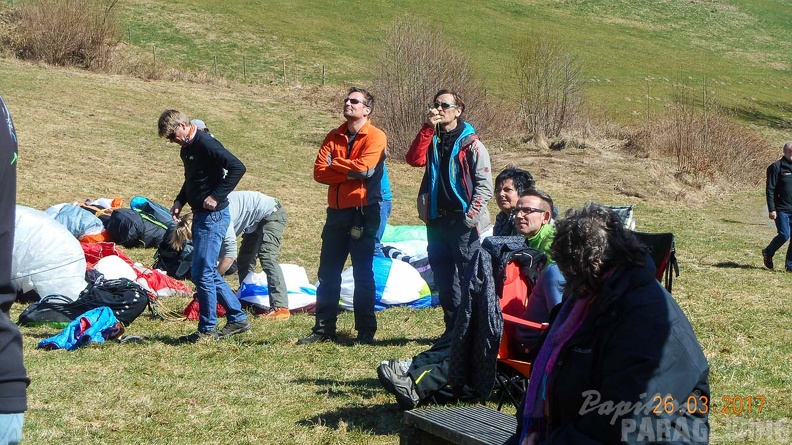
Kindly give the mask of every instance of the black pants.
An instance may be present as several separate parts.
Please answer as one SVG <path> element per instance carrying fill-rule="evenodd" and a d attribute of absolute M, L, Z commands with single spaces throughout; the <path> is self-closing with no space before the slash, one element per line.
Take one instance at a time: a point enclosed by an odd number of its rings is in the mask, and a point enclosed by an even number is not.
<path fill-rule="evenodd" d="M 449 358 L 453 337 L 451 332 L 447 330 L 430 349 L 414 356 L 408 373 L 413 380 L 421 403 L 447 403 L 459 400 L 472 400 L 477 397 L 468 387 L 456 392 L 451 388 L 447 386 L 448 376 L 450 371 L 449 364 Z"/>
<path fill-rule="evenodd" d="M 463 212 L 453 212 L 427 222 L 428 258 L 434 277 L 435 284 L 438 290 L 439 300 L 444 312 L 444 320 L 447 332 L 452 329 L 453 315 L 461 300 L 460 281 L 468 264 L 480 245 L 479 237 L 476 228 L 470 228 L 465 225 L 465 218 Z"/>
<path fill-rule="evenodd" d="M 376 289 L 373 271 L 373 259 L 376 234 L 380 223 L 380 214 L 379 203 L 360 208 L 338 209 L 327 208 L 327 218 L 322 234 L 322 243 L 318 273 L 319 283 L 317 290 L 316 318 L 313 332 L 323 335 L 335 335 L 341 284 L 341 276 L 347 257 L 351 256 L 354 280 L 353 306 L 355 318 L 355 329 L 359 332 L 376 333 L 377 323 L 374 309 L 376 297 Z M 362 228 L 360 237 L 356 238 L 349 234 L 353 226 Z"/>

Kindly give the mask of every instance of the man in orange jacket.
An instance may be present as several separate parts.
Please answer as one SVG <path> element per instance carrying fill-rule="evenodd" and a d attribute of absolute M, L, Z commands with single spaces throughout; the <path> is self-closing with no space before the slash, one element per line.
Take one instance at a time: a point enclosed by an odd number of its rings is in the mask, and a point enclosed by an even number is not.
<path fill-rule="evenodd" d="M 385 133 L 371 124 L 369 118 L 374 108 L 374 97 L 367 90 L 352 87 L 344 100 L 343 111 L 346 122 L 328 133 L 320 149 L 314 164 L 314 180 L 328 185 L 328 199 L 327 218 L 322 233 L 322 245 L 319 266 L 315 325 L 310 335 L 299 340 L 298 344 L 335 341 L 337 314 L 340 297 L 341 275 L 347 257 L 351 256 L 354 280 L 353 304 L 355 320 L 355 328 L 358 332 L 356 343 L 373 344 L 377 325 L 374 309 L 376 290 L 372 266 L 376 234 L 380 223 L 381 185 L 387 140 Z"/>

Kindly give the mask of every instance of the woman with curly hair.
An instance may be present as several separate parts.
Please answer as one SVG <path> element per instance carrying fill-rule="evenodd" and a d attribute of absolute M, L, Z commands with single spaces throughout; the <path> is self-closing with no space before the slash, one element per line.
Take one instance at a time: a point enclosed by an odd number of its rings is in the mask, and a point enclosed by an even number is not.
<path fill-rule="evenodd" d="M 564 301 L 534 362 L 519 431 L 521 444 L 705 443 L 709 437 L 708 411 L 709 405 L 708 363 L 687 318 L 674 300 L 655 278 L 656 268 L 633 234 L 625 228 L 617 215 L 599 204 L 589 203 L 579 210 L 570 210 L 564 219 L 558 220 L 551 252 L 566 280 Z"/>

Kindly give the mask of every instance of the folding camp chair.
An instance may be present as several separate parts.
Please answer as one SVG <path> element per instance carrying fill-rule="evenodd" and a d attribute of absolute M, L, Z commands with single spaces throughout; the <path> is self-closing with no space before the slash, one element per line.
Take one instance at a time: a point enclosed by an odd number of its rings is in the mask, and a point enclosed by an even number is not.
<path fill-rule="evenodd" d="M 665 287 L 670 294 L 672 291 L 672 282 L 674 276 L 679 277 L 679 269 L 675 253 L 674 237 L 673 233 L 651 233 L 633 232 L 636 236 L 641 244 L 647 249 L 656 267 L 656 277 Z"/>
<path fill-rule="evenodd" d="M 630 230 L 635 230 L 635 221 L 633 217 L 634 209 L 635 205 L 618 206 L 614 206 L 606 205 L 605 207 L 612 211 L 616 213 L 622 221 L 625 227 Z"/>
<path fill-rule="evenodd" d="M 503 333 L 498 353 L 498 360 L 496 376 L 497 384 L 501 391 L 498 401 L 498 411 L 502 408 L 506 398 L 517 408 L 524 397 L 531 370 L 531 364 L 518 357 L 518 345 L 515 339 L 518 328 L 542 331 L 549 327 L 549 323 L 535 323 L 521 318 L 525 312 L 526 304 L 533 286 L 521 272 L 519 266 L 514 262 L 509 262 L 505 270 L 505 280 L 500 302 L 500 306 L 504 322 Z"/>

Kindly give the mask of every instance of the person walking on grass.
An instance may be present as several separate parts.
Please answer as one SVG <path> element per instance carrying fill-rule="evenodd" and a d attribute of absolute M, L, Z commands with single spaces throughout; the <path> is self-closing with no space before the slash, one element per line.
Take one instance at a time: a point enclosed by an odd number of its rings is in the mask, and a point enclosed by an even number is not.
<path fill-rule="evenodd" d="M 177 110 L 164 110 L 158 121 L 158 135 L 180 146 L 180 155 L 184 168 L 184 182 L 170 210 L 173 218 L 178 222 L 184 204 L 189 204 L 193 213 L 192 235 L 194 251 L 190 278 L 196 286 L 196 292 L 199 305 L 198 331 L 178 339 L 182 342 L 195 343 L 203 339 L 218 339 L 250 330 L 250 323 L 238 300 L 227 283 L 218 272 L 215 265 L 218 257 L 222 240 L 231 222 L 227 196 L 236 186 L 246 171 L 244 164 L 218 141 L 207 133 L 198 130 L 185 114 Z M 226 309 L 227 323 L 223 329 L 217 331 L 217 302 Z"/>
<path fill-rule="evenodd" d="M 461 300 L 460 279 L 473 255 L 480 245 L 480 238 L 491 225 L 487 204 L 493 195 L 492 175 L 489 155 L 472 125 L 461 118 L 466 108 L 461 96 L 452 90 L 442 89 L 435 94 L 429 108 L 425 122 L 413 141 L 406 157 L 407 163 L 412 166 L 426 168 L 419 191 L 418 206 L 419 217 L 426 223 L 428 243 L 428 257 L 438 290 L 440 303 L 443 309 L 446 330 L 451 330 L 453 323 L 453 315 Z"/>
<path fill-rule="evenodd" d="M 227 275 L 235 259 L 238 265 L 238 278 L 241 285 L 249 273 L 255 272 L 257 257 L 267 278 L 270 303 L 269 310 L 258 317 L 267 320 L 285 320 L 290 318 L 286 283 L 279 261 L 282 237 L 287 224 L 287 216 L 280 200 L 255 191 L 233 191 L 228 196 L 231 223 L 222 241 L 217 266 L 218 272 L 222 275 Z M 168 241 L 174 250 L 181 250 L 187 240 L 192 239 L 192 213 L 183 216 Z M 237 239 L 239 235 L 243 236 L 241 246 L 237 249 Z"/>
<path fill-rule="evenodd" d="M 792 141 L 787 141 L 783 147 L 783 156 L 767 168 L 766 185 L 766 196 L 769 218 L 775 222 L 777 233 L 766 248 L 762 250 L 763 263 L 769 270 L 774 268 L 773 256 L 785 243 L 789 241 L 792 234 Z M 792 242 L 787 249 L 785 260 L 785 272 L 792 272 Z"/>
<path fill-rule="evenodd" d="M 321 236 L 322 240 L 319 266 L 315 324 L 310 335 L 297 341 L 301 345 L 319 342 L 336 341 L 336 326 L 341 284 L 341 275 L 347 257 L 351 256 L 354 280 L 353 308 L 356 329 L 358 333 L 355 342 L 361 344 L 373 344 L 377 325 L 375 311 L 376 289 L 372 267 L 377 233 L 380 225 L 382 193 L 382 180 L 387 140 L 385 133 L 370 123 L 370 116 L 374 109 L 374 96 L 362 88 L 350 88 L 343 103 L 343 114 L 346 120 L 342 125 L 328 133 L 321 146 L 314 164 L 314 180 L 328 185 L 326 220 Z"/>

